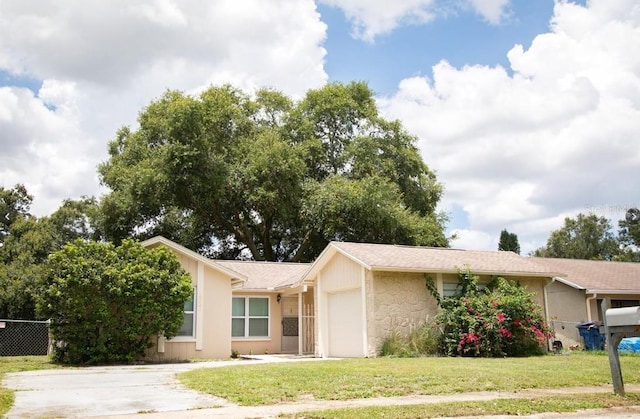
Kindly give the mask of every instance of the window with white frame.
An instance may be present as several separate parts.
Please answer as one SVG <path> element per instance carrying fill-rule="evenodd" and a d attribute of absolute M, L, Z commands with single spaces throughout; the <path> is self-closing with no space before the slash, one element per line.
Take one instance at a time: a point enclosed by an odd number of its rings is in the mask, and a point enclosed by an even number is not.
<path fill-rule="evenodd" d="M 183 319 L 183 323 L 179 330 L 177 334 L 178 337 L 195 337 L 195 312 L 196 290 L 194 287 L 193 291 L 190 299 L 184 303 Z"/>
<path fill-rule="evenodd" d="M 270 336 L 269 329 L 270 320 L 269 315 L 269 297 L 247 297 L 233 297 L 232 302 L 232 338 L 262 338 Z"/>

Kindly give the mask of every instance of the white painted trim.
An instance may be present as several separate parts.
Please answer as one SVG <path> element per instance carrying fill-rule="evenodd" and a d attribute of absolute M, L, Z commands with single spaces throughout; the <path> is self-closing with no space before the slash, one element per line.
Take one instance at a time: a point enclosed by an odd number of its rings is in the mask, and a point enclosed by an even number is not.
<path fill-rule="evenodd" d="M 303 295 L 301 291 L 298 295 L 298 351 L 299 355 L 303 355 Z"/>
<path fill-rule="evenodd" d="M 315 300 L 315 305 L 316 315 L 315 328 L 317 344 L 316 351 L 316 355 L 321 358 L 326 357 L 327 350 L 324 346 L 324 326 L 328 320 L 326 317 L 324 307 L 326 303 L 326 295 L 323 295 L 321 276 L 321 271 L 316 273 Z"/>
<path fill-rule="evenodd" d="M 203 350 L 204 321 L 204 301 L 203 303 L 204 295 L 204 263 L 198 260 L 197 263 L 196 293 L 195 328 L 196 345 L 195 350 L 199 351 Z"/>
<path fill-rule="evenodd" d="M 363 265 L 361 268 L 361 292 L 362 314 L 362 325 L 361 323 L 362 331 L 362 347 L 363 357 L 368 357 L 367 332 L 367 315 L 366 292 L 366 269 Z"/>

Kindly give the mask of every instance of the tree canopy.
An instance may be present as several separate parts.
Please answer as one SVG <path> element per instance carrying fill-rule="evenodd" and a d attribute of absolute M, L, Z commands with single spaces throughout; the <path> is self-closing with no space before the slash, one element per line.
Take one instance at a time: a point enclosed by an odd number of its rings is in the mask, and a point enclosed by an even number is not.
<path fill-rule="evenodd" d="M 226 258 L 245 256 L 258 260 L 309 261 L 316 257 L 330 240 L 342 240 L 440 246 L 449 245 L 444 233 L 444 216 L 435 212 L 443 189 L 422 158 L 416 145 L 417 138 L 409 134 L 398 121 L 388 121 L 379 116 L 372 92 L 363 81 L 346 84 L 334 83 L 309 92 L 298 102 L 274 90 L 262 89 L 251 96 L 230 86 L 212 87 L 195 97 L 176 91 L 169 91 L 146 107 L 139 115 L 137 129 L 121 128 L 109 146 L 109 159 L 98 167 L 102 182 L 112 190 L 100 203 L 106 237 L 117 242 L 127 237 L 143 238 L 160 234 L 195 250 Z"/>
<path fill-rule="evenodd" d="M 515 233 L 511 233 L 504 229 L 501 232 L 498 246 L 498 250 L 505 251 L 511 251 L 520 254 L 520 247 L 518 237 Z"/>
<path fill-rule="evenodd" d="M 25 319 L 36 319 L 35 300 L 38 285 L 45 273 L 45 265 L 48 255 L 61 248 L 64 244 L 77 238 L 88 239 L 97 236 L 96 223 L 98 206 L 95 198 L 84 198 L 78 201 L 65 200 L 60 208 L 48 217 L 38 218 L 29 213 L 33 198 L 22 184 L 10 189 L 0 188 L 0 318 Z"/>
<path fill-rule="evenodd" d="M 563 227 L 552 232 L 545 246 L 534 251 L 534 256 L 579 259 L 612 260 L 619 252 L 618 242 L 612 231 L 612 227 L 610 221 L 604 217 L 599 217 L 594 214 L 578 214 L 576 218 L 565 218 Z"/>
<path fill-rule="evenodd" d="M 167 248 L 146 249 L 141 244 L 128 239 L 119 246 L 110 244 L 77 239 L 49 257 L 47 264 L 47 274 L 44 278 L 39 295 L 38 308 L 41 315 L 51 320 L 50 328 L 53 339 L 61 343 L 54 346 L 54 358 L 60 362 L 76 364 L 90 364 L 110 362 L 131 362 L 144 355 L 145 350 L 152 345 L 151 338 L 161 334 L 169 338 L 174 336 L 183 322 L 183 306 L 192 293 L 191 278 L 181 267 L 177 257 Z"/>

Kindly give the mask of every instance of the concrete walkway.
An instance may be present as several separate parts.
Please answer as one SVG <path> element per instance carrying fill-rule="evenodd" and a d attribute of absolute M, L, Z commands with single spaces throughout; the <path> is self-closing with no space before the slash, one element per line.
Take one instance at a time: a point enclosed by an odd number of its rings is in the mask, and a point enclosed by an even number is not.
<path fill-rule="evenodd" d="M 266 418 L 305 411 L 348 407 L 429 404 L 451 401 L 478 401 L 506 398 L 540 397 L 545 395 L 593 392 L 611 393 L 613 389 L 609 386 L 586 388 L 540 389 L 514 392 L 478 392 L 444 395 L 412 396 L 334 401 L 308 400 L 271 406 L 249 407 L 238 406 L 225 400 L 185 388 L 174 378 L 177 373 L 194 369 L 259 363 L 319 361 L 313 358 L 297 358 L 273 356 L 256 356 L 252 361 L 229 361 L 133 366 L 95 367 L 34 371 L 6 374 L 2 383 L 4 387 L 16 390 L 14 407 L 7 414 L 7 418 L 96 417 L 109 417 L 114 418 L 141 417 L 145 419 L 190 418 L 220 417 L 229 418 Z M 581 412 L 574 417 L 595 417 L 640 418 L 640 407 L 611 410 Z M 574 415 L 543 414 L 532 417 L 570 417 Z M 640 391 L 640 385 L 626 385 L 626 391 Z"/>
<path fill-rule="evenodd" d="M 393 397 L 347 400 L 341 401 L 313 400 L 269 406 L 237 406 L 229 405 L 211 409 L 203 409 L 178 412 L 167 412 L 146 414 L 143 419 L 211 418 L 247 419 L 252 418 L 276 418 L 282 414 L 293 414 L 306 411 L 343 408 L 374 406 L 425 405 L 425 411 L 429 411 L 427 405 L 446 402 L 488 401 L 496 399 L 509 399 L 539 397 L 547 395 L 577 394 L 587 392 L 596 393 L 608 393 L 613 391 L 609 385 L 601 387 L 523 390 L 516 392 L 471 392 L 455 394 Z M 526 417 L 530 418 L 600 418 L 640 418 L 640 406 L 619 408 L 585 410 L 573 413 L 544 413 Z M 510 419 L 515 416 L 483 416 L 482 419 Z M 640 391 L 640 385 L 626 386 L 627 391 Z M 108 419 L 125 419 L 121 416 L 112 416 Z M 469 418 L 457 417 L 456 419 L 471 419 Z M 127 416 L 126 419 L 133 419 L 133 416 Z"/>

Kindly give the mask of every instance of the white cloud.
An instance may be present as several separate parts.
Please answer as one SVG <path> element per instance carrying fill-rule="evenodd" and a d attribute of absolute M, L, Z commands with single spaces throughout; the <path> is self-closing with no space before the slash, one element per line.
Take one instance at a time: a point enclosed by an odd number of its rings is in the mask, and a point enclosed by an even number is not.
<path fill-rule="evenodd" d="M 474 10 L 487 21 L 493 24 L 499 24 L 507 14 L 506 9 L 509 4 L 510 0 L 468 0 Z"/>
<path fill-rule="evenodd" d="M 444 16 L 456 12 L 460 9 L 470 9 L 490 23 L 499 24 L 507 14 L 507 10 L 510 0 L 461 0 L 457 2 L 450 2 L 439 0 L 398 0 L 394 1 L 378 0 L 318 0 L 320 3 L 341 9 L 352 24 L 352 37 L 372 43 L 377 36 L 388 34 L 400 26 L 409 24 L 423 24 L 431 21 L 440 16 Z"/>
<path fill-rule="evenodd" d="M 492 249 L 497 250 L 498 243 L 498 239 L 484 232 L 476 230 L 456 229 L 451 232 L 456 235 L 456 239 L 451 242 L 451 247 L 461 249 L 467 249 L 471 250 L 482 249 Z"/>
<path fill-rule="evenodd" d="M 121 0 L 107 2 L 76 0 L 0 0 L 0 70 L 42 81 L 42 86 L 36 94 L 24 89 L 8 87 L 0 88 L 0 124 L 2 148 L 0 155 L 0 185 L 10 187 L 17 182 L 25 183 L 29 192 L 35 196 L 34 212 L 40 216 L 56 209 L 61 199 L 99 192 L 95 165 L 106 158 L 107 143 L 121 125 L 133 125 L 138 112 L 167 89 L 177 89 L 194 93 L 212 84 L 230 83 L 246 91 L 263 86 L 273 87 L 295 97 L 301 96 L 308 89 L 321 86 L 328 80 L 324 68 L 326 25 L 321 21 L 313 0 L 246 0 L 242 2 L 214 2 L 203 0 L 149 0 L 133 2 Z"/>
<path fill-rule="evenodd" d="M 376 36 L 390 33 L 394 29 L 399 26 L 401 22 L 418 23 L 428 22 L 434 18 L 434 9 L 436 0 L 400 0 L 396 1 L 374 0 L 320 0 L 318 2 L 342 9 L 347 17 L 352 23 L 352 35 L 356 38 L 371 42 Z"/>
<path fill-rule="evenodd" d="M 445 206 L 463 208 L 468 214 L 470 225 L 465 235 L 480 244 L 483 232 L 497 238 L 501 229 L 511 225 L 514 233 L 526 233 L 528 247 L 543 245 L 551 230 L 560 227 L 564 216 L 574 216 L 595 206 L 615 206 L 634 202 L 640 206 L 640 189 L 637 182 L 640 152 L 635 140 L 640 129 L 640 56 L 633 52 L 640 50 L 640 7 L 635 1 L 619 2 L 591 0 L 586 7 L 564 2 L 556 3 L 550 32 L 536 37 L 528 50 L 517 44 L 509 53 L 510 71 L 500 67 L 470 66 L 455 68 L 445 62 L 434 65 L 432 78 L 416 77 L 402 80 L 395 96 L 379 100 L 385 115 L 401 119 L 409 131 L 418 135 L 424 158 L 445 185 Z"/>
<path fill-rule="evenodd" d="M 9 189 L 19 183 L 26 184 L 28 192 L 33 195 L 39 207 L 52 210 L 60 206 L 60 200 L 70 196 L 68 191 L 74 191 L 77 196 L 95 193 L 97 184 L 94 163 L 85 158 L 91 150 L 92 137 L 80 131 L 76 124 L 73 107 L 56 87 L 49 85 L 49 105 L 57 105 L 57 109 L 51 109 L 28 89 L 6 87 L 0 88 L 0 132 L 2 132 L 2 153 L 0 153 L 0 185 Z"/>

